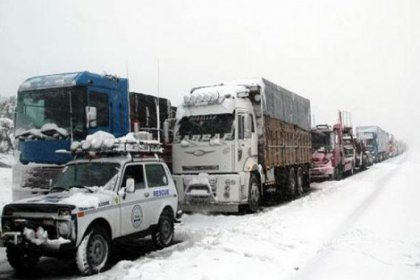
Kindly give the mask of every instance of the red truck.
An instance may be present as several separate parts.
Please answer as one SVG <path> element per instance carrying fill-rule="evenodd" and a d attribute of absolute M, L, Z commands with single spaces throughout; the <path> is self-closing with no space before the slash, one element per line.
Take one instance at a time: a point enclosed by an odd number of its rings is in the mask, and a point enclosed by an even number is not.
<path fill-rule="evenodd" d="M 342 179 L 344 175 L 349 175 L 353 174 L 355 165 L 353 140 L 351 132 L 348 127 L 344 127 L 340 117 L 340 121 L 332 127 L 328 125 L 318 125 L 313 129 L 311 130 L 312 142 L 312 167 L 310 173 L 311 179 L 315 180 L 324 179 L 329 179 L 338 180 Z"/>

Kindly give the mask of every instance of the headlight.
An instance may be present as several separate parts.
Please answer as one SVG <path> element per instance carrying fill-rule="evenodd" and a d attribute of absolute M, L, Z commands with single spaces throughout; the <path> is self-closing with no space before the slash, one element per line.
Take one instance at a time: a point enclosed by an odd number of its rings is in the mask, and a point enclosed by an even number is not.
<path fill-rule="evenodd" d="M 4 221 L 3 225 L 2 225 L 4 233 L 5 232 L 10 231 L 11 229 L 11 225 L 12 225 L 11 221 L 7 220 L 8 221 Z"/>
<path fill-rule="evenodd" d="M 69 236 L 71 231 L 70 227 L 70 223 L 68 222 L 58 222 L 57 224 L 57 228 L 59 235 L 65 237 Z"/>

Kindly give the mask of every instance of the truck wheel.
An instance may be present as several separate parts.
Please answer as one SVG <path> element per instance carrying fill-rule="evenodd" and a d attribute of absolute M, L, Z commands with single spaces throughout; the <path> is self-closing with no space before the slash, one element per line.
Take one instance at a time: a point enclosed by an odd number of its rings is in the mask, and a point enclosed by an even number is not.
<path fill-rule="evenodd" d="M 110 245 L 109 236 L 106 230 L 101 227 L 94 227 L 85 235 L 82 241 L 77 249 L 76 256 L 76 263 L 79 270 L 83 275 L 90 275 L 94 273 L 98 273 L 105 268 L 110 256 Z"/>
<path fill-rule="evenodd" d="M 337 180 L 338 181 L 342 179 L 342 169 L 341 165 L 339 165 L 335 167 L 334 170 L 334 180 Z"/>
<path fill-rule="evenodd" d="M 311 181 L 310 177 L 310 173 L 308 167 L 305 167 L 303 170 L 303 188 L 304 192 L 310 191 L 310 181 Z"/>
<path fill-rule="evenodd" d="M 260 195 L 259 181 L 255 175 L 251 175 L 249 185 L 248 204 L 249 210 L 252 214 L 258 211 L 260 207 L 261 193 Z"/>
<path fill-rule="evenodd" d="M 6 251 L 7 258 L 10 265 L 17 271 L 23 273 L 27 273 L 33 271 L 33 270 L 38 263 L 39 262 L 40 256 L 34 252 L 28 251 L 26 251 L 18 247 L 14 246 L 7 246 Z"/>
<path fill-rule="evenodd" d="M 296 177 L 296 187 L 295 194 L 298 196 L 302 195 L 304 191 L 303 190 L 304 179 L 303 176 L 303 171 L 302 167 L 298 167 Z"/>
<path fill-rule="evenodd" d="M 287 184 L 286 193 L 289 198 L 294 198 L 296 193 L 296 177 L 295 170 L 294 168 L 290 168 L 289 170 Z"/>

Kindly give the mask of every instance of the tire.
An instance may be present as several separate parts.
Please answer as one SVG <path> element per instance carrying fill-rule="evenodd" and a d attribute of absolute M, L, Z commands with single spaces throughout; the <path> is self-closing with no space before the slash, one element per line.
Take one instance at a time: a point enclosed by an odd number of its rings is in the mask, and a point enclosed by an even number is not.
<path fill-rule="evenodd" d="M 172 244 L 174 236 L 174 221 L 173 216 L 170 211 L 166 210 L 164 210 L 160 216 L 159 219 L 158 224 L 155 230 L 153 231 L 152 236 L 152 240 L 155 246 L 160 249 L 170 246 Z"/>
<path fill-rule="evenodd" d="M 248 208 L 249 212 L 254 213 L 258 211 L 260 207 L 261 197 L 260 189 L 259 185 L 259 181 L 256 176 L 253 173 L 250 178 L 249 186 L 248 203 Z"/>
<path fill-rule="evenodd" d="M 110 240 L 109 235 L 107 231 L 101 227 L 93 227 L 93 229 L 89 230 L 85 236 L 78 247 L 76 253 L 76 263 L 79 270 L 81 274 L 86 275 L 90 275 L 96 273 L 98 273 L 104 269 L 105 269 L 110 257 Z"/>
<path fill-rule="evenodd" d="M 294 168 L 290 168 L 288 174 L 287 184 L 286 191 L 288 198 L 294 198 L 296 194 L 296 177 L 295 170 Z"/>
<path fill-rule="evenodd" d="M 334 180 L 338 181 L 342 179 L 342 169 L 341 165 L 339 165 L 335 167 L 334 172 Z"/>
<path fill-rule="evenodd" d="M 311 182 L 310 173 L 308 167 L 305 167 L 303 170 L 303 180 L 304 178 L 303 184 L 303 188 L 304 192 L 306 192 L 310 191 L 310 180 Z"/>
<path fill-rule="evenodd" d="M 39 261 L 40 257 L 40 255 L 30 251 L 26 251 L 18 247 L 14 246 L 7 246 L 6 251 L 6 255 L 9 263 L 17 272 L 26 274 L 32 272 L 35 268 Z"/>
<path fill-rule="evenodd" d="M 298 167 L 296 177 L 296 182 L 295 195 L 297 196 L 301 196 L 303 194 L 304 190 L 304 180 L 303 171 L 302 167 Z"/>

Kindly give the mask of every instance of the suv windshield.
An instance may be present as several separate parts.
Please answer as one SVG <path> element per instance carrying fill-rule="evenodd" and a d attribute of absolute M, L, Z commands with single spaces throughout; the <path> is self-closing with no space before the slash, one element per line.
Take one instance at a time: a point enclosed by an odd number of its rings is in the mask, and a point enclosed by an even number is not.
<path fill-rule="evenodd" d="M 232 133 L 233 129 L 234 114 L 220 114 L 218 115 L 199 115 L 195 116 L 183 117 L 179 122 L 179 128 L 177 134 L 181 137 L 195 135 L 201 135 L 208 134 L 212 136 L 219 133 L 222 138 L 225 133 Z"/>
<path fill-rule="evenodd" d="M 51 188 L 69 189 L 73 187 L 92 187 L 96 186 L 99 187 L 107 185 L 107 188 L 113 189 L 113 184 L 107 184 L 110 180 L 114 178 L 118 172 L 120 168 L 120 164 L 114 163 L 85 163 L 71 164 L 65 167 L 62 173 L 58 175 L 55 182 Z"/>

